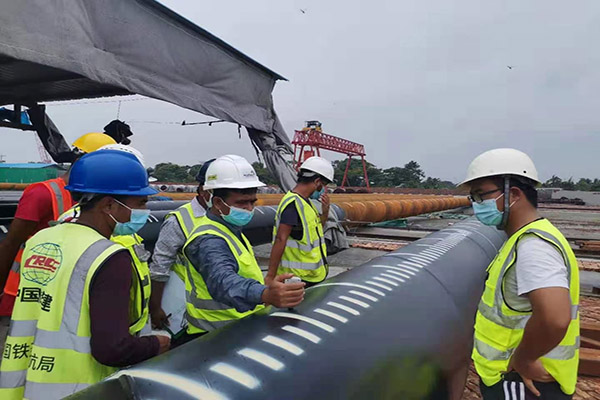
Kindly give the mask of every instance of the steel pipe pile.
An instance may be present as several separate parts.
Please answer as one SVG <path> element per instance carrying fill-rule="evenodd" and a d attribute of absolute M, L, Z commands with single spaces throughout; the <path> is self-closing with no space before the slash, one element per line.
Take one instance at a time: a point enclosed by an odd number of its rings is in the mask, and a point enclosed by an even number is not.
<path fill-rule="evenodd" d="M 430 235 L 399 250 L 369 262 L 308 289 L 304 301 L 293 310 L 269 308 L 141 364 L 119 372 L 107 380 L 74 395 L 70 399 L 151 399 L 162 398 L 219 400 L 240 399 L 410 399 L 446 399 L 453 371 L 466 364 L 469 355 L 475 310 L 485 282 L 486 268 L 506 238 L 502 233 L 471 219 Z"/>

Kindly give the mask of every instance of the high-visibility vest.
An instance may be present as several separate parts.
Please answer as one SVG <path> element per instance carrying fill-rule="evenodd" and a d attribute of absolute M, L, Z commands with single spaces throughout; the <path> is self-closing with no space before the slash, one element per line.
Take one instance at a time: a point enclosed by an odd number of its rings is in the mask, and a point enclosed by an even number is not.
<path fill-rule="evenodd" d="M 65 189 L 66 183 L 62 178 L 57 178 L 30 185 L 26 188 L 23 194 L 30 190 L 37 185 L 41 185 L 47 188 L 51 195 L 52 203 L 53 219 L 57 219 L 64 211 L 72 207 L 73 201 L 70 192 Z M 11 268 L 4 290 L 5 293 L 16 297 L 19 284 L 19 271 L 24 245 L 19 250 Z"/>
<path fill-rule="evenodd" d="M 502 372 L 507 370 L 510 358 L 522 339 L 525 326 L 532 314 L 532 311 L 522 312 L 511 309 L 506 303 L 502 293 L 507 272 L 514 267 L 518 256 L 516 249 L 519 241 L 528 236 L 535 236 L 554 246 L 562 255 L 567 268 L 569 280 L 569 291 L 571 302 L 571 320 L 567 332 L 559 345 L 540 359 L 544 367 L 560 385 L 563 392 L 567 394 L 575 393 L 579 356 L 579 272 L 576 258 L 564 236 L 546 218 L 529 223 L 509 238 L 488 268 L 488 276 L 476 316 L 474 346 L 472 356 L 476 369 L 484 384 L 490 387 L 500 381 Z"/>
<path fill-rule="evenodd" d="M 194 267 L 187 259 L 185 280 L 186 290 L 186 318 L 188 322 L 187 333 L 192 334 L 215 330 L 226 325 L 231 322 L 249 315 L 263 308 L 263 305 L 258 305 L 252 310 L 241 313 L 230 306 L 214 300 L 210 294 L 204 280 L 199 272 Z M 251 245 L 245 236 L 241 235 L 243 242 L 239 240 L 233 232 L 224 225 L 205 217 L 202 222 L 192 233 L 184 246 L 183 252 L 198 237 L 204 235 L 212 235 L 224 239 L 227 243 L 238 264 L 238 274 L 245 278 L 253 279 L 264 284 L 263 275 L 254 255 Z"/>
<path fill-rule="evenodd" d="M 203 220 L 206 216 L 196 217 L 194 214 L 192 203 L 190 202 L 167 214 L 166 214 L 165 218 L 174 217 L 176 218 L 183 233 L 186 239 L 186 241 Z M 183 245 L 177 254 L 177 259 L 172 268 L 182 281 L 185 281 L 186 269 L 186 259 L 183 253 Z"/>
<path fill-rule="evenodd" d="M 148 322 L 149 310 L 149 300 L 151 293 L 150 273 L 148 263 L 151 253 L 147 251 L 142 243 L 143 239 L 137 234 L 129 235 L 112 236 L 111 241 L 118 243 L 125 247 L 129 252 L 133 261 L 133 265 L 132 286 L 130 290 L 130 326 L 129 330 L 131 335 L 135 335 L 141 332 Z M 81 211 L 78 204 L 73 207 L 61 215 L 57 220 L 58 223 L 62 223 L 76 220 L 79 216 Z"/>
<path fill-rule="evenodd" d="M 289 236 L 278 269 L 278 274 L 291 273 L 305 281 L 312 282 L 322 282 L 327 276 L 328 272 L 326 244 L 324 238 L 323 230 L 319 214 L 313 204 L 308 202 L 299 195 L 290 191 L 282 199 L 278 206 L 273 233 L 273 239 L 274 241 L 280 224 L 282 212 L 292 203 L 296 208 L 302 224 L 303 235 L 299 241 Z"/>
<path fill-rule="evenodd" d="M 90 284 L 95 274 L 104 262 L 116 252 L 124 250 L 122 246 L 106 239 L 93 229 L 82 225 L 66 223 L 40 231 L 28 241 L 23 255 L 22 276 L 0 368 L 0 398 L 7 400 L 19 399 L 40 400 L 60 399 L 100 381 L 116 369 L 101 364 L 92 356 L 90 343 L 91 335 L 89 301 Z"/>

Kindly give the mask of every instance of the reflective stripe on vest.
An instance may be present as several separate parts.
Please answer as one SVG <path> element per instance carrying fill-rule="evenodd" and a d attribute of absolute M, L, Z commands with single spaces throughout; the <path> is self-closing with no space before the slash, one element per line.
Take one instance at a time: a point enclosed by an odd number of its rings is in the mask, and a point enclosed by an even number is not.
<path fill-rule="evenodd" d="M 284 210 L 289 206 L 295 206 L 302 224 L 303 235 L 300 241 L 288 236 L 278 271 L 279 274 L 286 273 L 291 273 L 299 277 L 304 280 L 312 282 L 320 282 L 326 278 L 328 267 L 326 257 L 326 247 L 321 223 L 319 215 L 312 203 L 308 203 L 299 195 L 290 191 L 282 199 L 277 210 L 275 224 L 273 232 L 273 240 L 275 240 L 281 220 L 281 216 Z"/>
<path fill-rule="evenodd" d="M 233 307 L 215 300 L 211 296 L 201 275 L 188 259 L 186 263 L 185 281 L 186 285 L 186 319 L 188 323 L 187 332 L 191 334 L 214 330 L 222 327 L 233 321 L 244 317 L 263 308 L 263 305 L 259 305 L 252 310 L 242 313 L 238 312 Z M 256 261 L 250 244 L 242 233 L 243 244 L 226 226 L 205 218 L 189 237 L 182 251 L 185 255 L 185 248 L 199 236 L 208 234 L 219 237 L 225 240 L 238 263 L 238 274 L 244 278 L 253 279 L 264 284 L 262 272 Z"/>
<path fill-rule="evenodd" d="M 90 283 L 95 273 L 105 260 L 123 247 L 105 239 L 91 228 L 73 224 L 65 224 L 40 231 L 28 241 L 23 257 L 22 277 L 0 368 L 0 399 L 59 399 L 82 389 L 100 380 L 115 370 L 96 361 L 91 354 L 90 341 L 89 302 L 88 296 Z"/>
<path fill-rule="evenodd" d="M 165 218 L 173 216 L 176 218 L 185 237 L 186 241 L 205 217 L 195 217 L 193 211 L 192 204 L 190 202 L 167 214 Z M 172 268 L 177 275 L 184 281 L 185 281 L 187 259 L 182 252 L 183 246 L 177 254 L 177 259 Z"/>
<path fill-rule="evenodd" d="M 485 385 L 491 386 L 500 381 L 502 372 L 506 370 L 511 356 L 520 343 L 527 323 L 532 315 L 531 311 L 523 312 L 512 310 L 506 305 L 503 295 L 506 273 L 515 266 L 517 254 L 516 250 L 519 242 L 523 237 L 534 235 L 552 245 L 561 253 L 566 266 L 569 284 L 569 293 L 571 301 L 571 321 L 564 337 L 558 345 L 540 359 L 544 367 L 560 385 L 563 392 L 570 394 L 574 393 L 577 377 L 578 353 L 580 344 L 579 329 L 579 277 L 577 261 L 564 236 L 547 220 L 543 219 L 534 222 L 524 227 L 509 238 L 488 268 L 488 277 L 476 316 L 473 358 L 476 369 Z"/>

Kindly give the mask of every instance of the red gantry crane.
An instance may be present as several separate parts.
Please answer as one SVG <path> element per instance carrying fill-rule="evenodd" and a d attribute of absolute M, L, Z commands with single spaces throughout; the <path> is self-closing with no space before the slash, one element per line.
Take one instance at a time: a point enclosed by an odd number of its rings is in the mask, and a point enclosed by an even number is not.
<path fill-rule="evenodd" d="M 348 156 L 343 179 L 340 186 L 343 188 L 348 180 L 347 176 L 351 161 L 353 156 L 360 157 L 362 162 L 365 183 L 368 190 L 370 190 L 370 186 L 367 171 L 365 157 L 366 155 L 364 145 L 331 135 L 322 132 L 322 124 L 318 121 L 306 121 L 305 126 L 302 130 L 296 130 L 292 143 L 294 146 L 294 157 L 296 170 L 298 170 L 303 162 L 308 158 L 315 155 L 320 156 L 320 150 L 322 149 L 344 154 Z"/>

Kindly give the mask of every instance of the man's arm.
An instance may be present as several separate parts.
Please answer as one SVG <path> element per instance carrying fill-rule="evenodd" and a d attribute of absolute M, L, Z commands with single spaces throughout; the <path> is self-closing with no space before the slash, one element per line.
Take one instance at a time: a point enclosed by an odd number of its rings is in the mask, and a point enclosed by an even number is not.
<path fill-rule="evenodd" d="M 151 316 L 151 321 L 154 328 L 161 329 L 164 324 L 169 324 L 167 316 L 162 307 L 162 300 L 164 289 L 169 278 L 171 270 L 177 259 L 177 255 L 185 243 L 186 239 L 182 231 L 176 218 L 172 216 L 166 219 L 163 223 L 155 247 L 151 262 L 149 266 L 152 284 L 150 301 L 149 302 L 149 309 Z"/>
<path fill-rule="evenodd" d="M 551 287 L 531 291 L 528 296 L 532 306 L 533 312 L 531 317 L 525 327 L 524 334 L 521 342 L 515 351 L 513 357 L 515 361 L 524 362 L 532 362 L 538 359 L 547 353 L 559 344 L 564 337 L 566 333 L 571 320 L 571 304 L 568 289 L 557 287 Z"/>
<path fill-rule="evenodd" d="M 234 308 L 239 312 L 244 312 L 252 310 L 262 302 L 261 296 L 266 287 L 256 280 L 242 277 L 238 273 L 238 264 L 227 243 L 224 239 L 211 235 L 204 235 L 198 237 L 185 248 L 186 255 L 194 267 L 202 276 L 213 299 L 217 301 L 228 305 Z"/>
<path fill-rule="evenodd" d="M 327 221 L 329 213 L 330 207 L 330 200 L 329 196 L 326 192 L 321 195 L 320 199 L 322 206 L 322 212 L 320 218 L 322 226 L 324 227 Z"/>
<path fill-rule="evenodd" d="M 152 336 L 136 337 L 129 335 L 129 314 L 130 290 L 132 279 L 132 260 L 128 251 L 121 251 L 110 257 L 98 271 L 94 277 L 90 287 L 90 311 L 91 337 L 90 341 L 92 356 L 99 362 L 105 365 L 116 367 L 123 367 L 138 363 L 168 350 L 170 341 L 166 336 Z"/>
<path fill-rule="evenodd" d="M 275 278 L 279 266 L 284 252 L 286 247 L 287 241 L 291 233 L 293 226 L 285 224 L 280 224 L 278 229 L 276 235 L 270 256 L 269 262 L 269 266 L 267 274 L 264 281 L 268 284 Z"/>
<path fill-rule="evenodd" d="M 0 243 L 0 294 L 3 290 L 13 263 L 21 245 L 34 233 L 38 223 L 35 221 L 31 221 L 15 218 L 11 223 L 8 234 Z"/>

